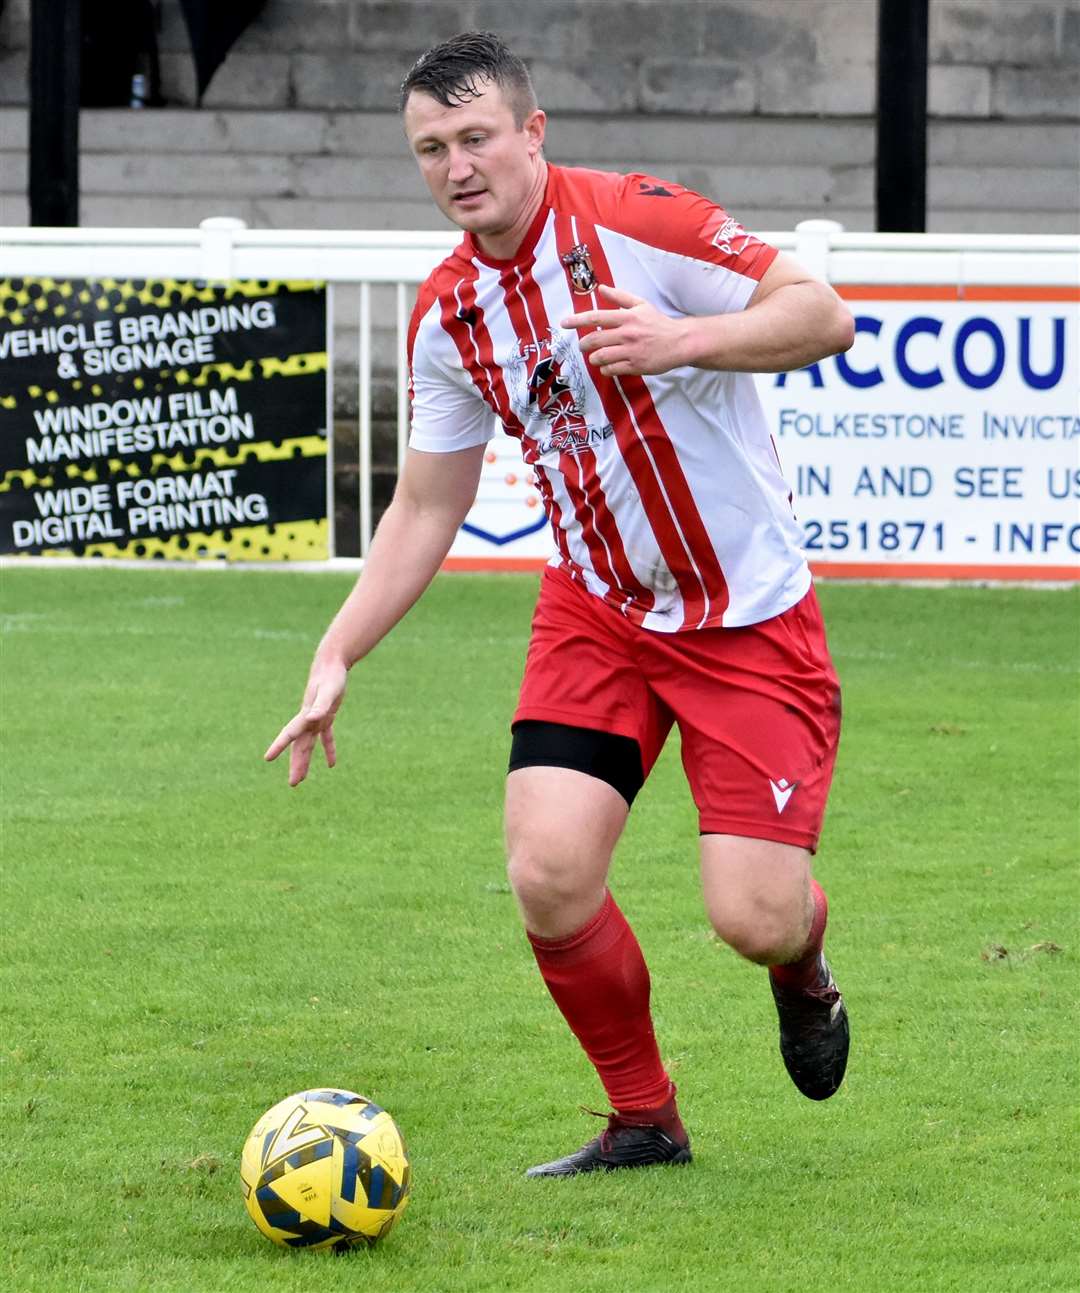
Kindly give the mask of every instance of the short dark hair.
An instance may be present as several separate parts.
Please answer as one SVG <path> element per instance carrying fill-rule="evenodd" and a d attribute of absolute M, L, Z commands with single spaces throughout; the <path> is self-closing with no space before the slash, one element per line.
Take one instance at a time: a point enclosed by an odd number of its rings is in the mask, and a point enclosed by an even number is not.
<path fill-rule="evenodd" d="M 482 94 L 486 83 L 495 83 L 500 87 L 513 113 L 515 124 L 520 130 L 525 118 L 538 106 L 529 73 L 523 61 L 509 49 L 497 35 L 491 32 L 464 32 L 430 49 L 417 59 L 402 83 L 399 108 L 404 111 L 409 95 L 414 91 L 426 93 L 447 107 L 457 107 Z"/>

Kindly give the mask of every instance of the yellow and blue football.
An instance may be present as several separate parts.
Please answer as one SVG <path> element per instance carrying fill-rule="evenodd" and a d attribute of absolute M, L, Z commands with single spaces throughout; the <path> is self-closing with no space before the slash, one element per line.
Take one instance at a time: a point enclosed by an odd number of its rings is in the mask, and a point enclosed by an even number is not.
<path fill-rule="evenodd" d="M 287 1097 L 268 1110 L 253 1127 L 242 1152 L 241 1177 L 246 1208 L 259 1231 L 277 1244 L 292 1248 L 335 1249 L 374 1245 L 390 1231 L 407 1205 L 410 1183 L 410 1166 L 402 1135 L 390 1114 L 358 1093 L 328 1088 L 307 1090 Z"/>

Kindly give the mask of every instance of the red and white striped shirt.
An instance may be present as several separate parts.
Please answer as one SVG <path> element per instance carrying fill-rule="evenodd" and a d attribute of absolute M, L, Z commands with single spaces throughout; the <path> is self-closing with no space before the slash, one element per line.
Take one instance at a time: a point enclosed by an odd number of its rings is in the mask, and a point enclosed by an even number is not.
<path fill-rule="evenodd" d="M 448 452 L 486 443 L 499 425 L 520 441 L 524 460 L 533 469 L 555 536 L 553 561 L 635 623 L 662 632 L 756 623 L 781 613 L 803 597 L 811 582 L 798 527 L 751 374 L 682 367 L 657 376 L 607 378 L 583 358 L 576 334 L 557 325 L 571 313 L 608 306 L 594 291 L 599 283 L 614 285 L 649 301 L 669 317 L 712 315 L 743 310 L 776 253 L 699 193 L 640 174 L 623 175 L 549 166 L 545 197 L 516 255 L 506 262 L 490 259 L 469 234 L 421 286 L 409 333 L 412 420 L 410 445 L 424 452 Z"/>

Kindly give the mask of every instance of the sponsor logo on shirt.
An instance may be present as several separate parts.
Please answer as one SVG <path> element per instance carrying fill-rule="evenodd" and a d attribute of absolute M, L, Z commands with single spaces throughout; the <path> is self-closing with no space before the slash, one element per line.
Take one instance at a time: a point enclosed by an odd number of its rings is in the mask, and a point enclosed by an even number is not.
<path fill-rule="evenodd" d="M 750 240 L 750 236 L 739 222 L 732 217 L 728 217 L 714 235 L 711 241 L 714 246 L 722 252 L 733 257 L 739 256 L 745 249 Z"/>
<path fill-rule="evenodd" d="M 504 376 L 513 410 L 543 454 L 551 451 L 575 453 L 605 440 L 613 434 L 613 426 L 592 427 L 586 416 L 588 377 L 574 335 L 558 329 L 546 331 L 536 342 L 519 342 L 517 349 L 503 367 Z"/>

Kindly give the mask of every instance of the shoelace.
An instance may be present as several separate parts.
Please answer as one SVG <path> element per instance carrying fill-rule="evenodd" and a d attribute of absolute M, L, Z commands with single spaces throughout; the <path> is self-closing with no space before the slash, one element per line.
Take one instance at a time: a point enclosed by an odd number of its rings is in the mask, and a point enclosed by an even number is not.
<path fill-rule="evenodd" d="M 617 1129 L 647 1125 L 632 1122 L 625 1119 L 613 1111 L 606 1113 L 594 1110 L 582 1105 L 578 1107 L 582 1113 L 606 1120 L 607 1126 L 601 1133 L 599 1138 L 601 1151 L 607 1153 L 612 1145 L 613 1134 Z"/>
<path fill-rule="evenodd" d="M 614 1112 L 603 1113 L 580 1104 L 579 1109 L 582 1113 L 606 1120 L 607 1126 L 599 1136 L 601 1152 L 607 1152 L 610 1147 L 611 1139 L 612 1125 L 617 1116 Z"/>
<path fill-rule="evenodd" d="M 832 979 L 820 986 L 806 990 L 802 995 L 813 999 L 827 1005 L 832 1006 L 840 999 L 840 993 Z"/>
<path fill-rule="evenodd" d="M 797 1006 L 802 1001 L 809 999 L 831 1007 L 839 1001 L 841 995 L 830 972 L 822 959 L 821 966 L 822 981 L 811 987 L 800 989 L 778 989 L 786 1004 Z"/>

